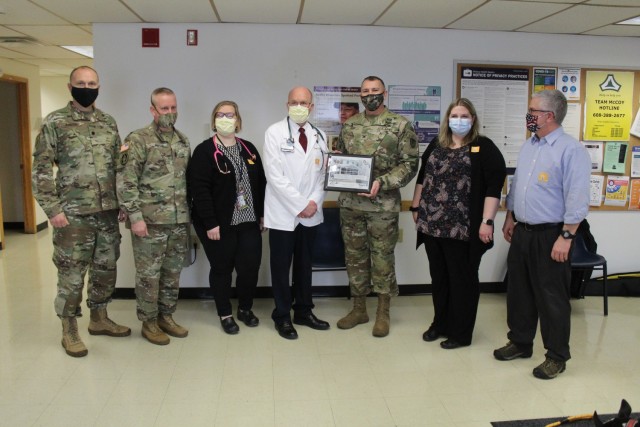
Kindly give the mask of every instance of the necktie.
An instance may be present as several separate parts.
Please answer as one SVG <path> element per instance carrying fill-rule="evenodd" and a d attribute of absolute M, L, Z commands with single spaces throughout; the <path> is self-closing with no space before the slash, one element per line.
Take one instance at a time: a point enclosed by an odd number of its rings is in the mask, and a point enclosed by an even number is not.
<path fill-rule="evenodd" d="M 300 133 L 299 138 L 299 142 L 305 152 L 307 151 L 307 137 L 305 133 L 305 129 L 302 127 L 300 127 L 299 130 Z"/>

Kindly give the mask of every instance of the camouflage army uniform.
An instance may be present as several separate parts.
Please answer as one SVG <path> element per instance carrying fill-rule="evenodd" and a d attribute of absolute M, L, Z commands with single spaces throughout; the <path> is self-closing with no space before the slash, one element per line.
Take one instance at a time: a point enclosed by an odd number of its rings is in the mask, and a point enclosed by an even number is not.
<path fill-rule="evenodd" d="M 74 108 L 71 102 L 67 106 L 48 115 L 36 140 L 32 173 L 33 192 L 36 199 L 49 218 L 64 212 L 70 225 L 53 229 L 54 262 L 58 271 L 58 288 L 54 306 L 59 317 L 74 317 L 81 300 L 85 274 L 89 271 L 87 306 L 92 309 L 104 308 L 110 301 L 116 284 L 116 263 L 119 256 L 120 235 L 117 218 L 117 207 L 115 165 L 120 144 L 120 139 L 115 121 L 111 116 L 97 109 L 90 112 L 82 112 Z M 59 169 L 54 175 L 54 164 Z"/>
<path fill-rule="evenodd" d="M 137 319 L 144 321 L 156 319 L 159 313 L 170 314 L 175 312 L 178 298 L 180 273 L 188 250 L 189 214 L 187 199 L 186 171 L 190 155 L 189 140 L 179 131 L 162 132 L 154 122 L 147 127 L 134 131 L 126 137 L 119 156 L 117 178 L 117 192 L 120 205 L 127 214 L 131 224 L 143 220 L 147 223 L 148 236 L 140 237 L 131 232 L 136 272 Z"/>
<path fill-rule="evenodd" d="M 364 112 L 353 116 L 344 124 L 338 142 L 337 149 L 345 154 L 374 155 L 373 179 L 380 182 L 380 189 L 376 197 L 372 199 L 349 192 L 341 192 L 338 201 L 340 208 L 342 231 L 345 244 L 345 258 L 352 296 L 365 296 L 372 290 L 379 294 L 398 295 L 398 288 L 396 279 L 394 250 L 398 237 L 398 222 L 401 205 L 400 188 L 408 184 L 417 172 L 419 159 L 417 137 L 411 123 L 403 117 L 386 109 L 378 116 L 366 116 Z"/>

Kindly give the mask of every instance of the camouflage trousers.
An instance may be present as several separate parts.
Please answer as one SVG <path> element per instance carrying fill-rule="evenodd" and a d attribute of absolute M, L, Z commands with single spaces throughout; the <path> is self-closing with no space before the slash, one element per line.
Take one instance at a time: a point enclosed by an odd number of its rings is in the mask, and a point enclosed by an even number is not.
<path fill-rule="evenodd" d="M 399 292 L 395 271 L 395 256 L 394 252 L 399 233 L 398 228 L 399 212 L 369 212 L 344 208 L 340 208 L 340 215 L 343 239 L 345 246 L 345 261 L 352 296 L 366 296 L 372 291 L 381 294 L 388 294 L 392 296 L 397 296 Z"/>
<path fill-rule="evenodd" d="M 120 243 L 121 239 L 117 217 L 117 209 L 88 215 L 67 215 L 68 226 L 53 229 L 53 243 L 54 249 L 53 260 L 58 272 L 57 294 L 54 304 L 56 314 L 60 317 L 74 317 L 78 306 L 81 302 L 85 276 L 89 270 L 87 289 L 87 306 L 92 309 L 105 307 L 110 302 L 116 283 L 116 264 L 120 254 Z"/>
<path fill-rule="evenodd" d="M 147 224 L 148 236 L 139 237 L 131 232 L 135 265 L 136 269 L 135 288 L 137 304 L 137 315 L 139 320 L 144 321 L 156 319 L 159 313 L 168 314 L 174 313 L 176 309 L 179 291 L 179 280 L 185 257 L 188 251 L 188 224 L 179 224 L 161 225 Z"/>

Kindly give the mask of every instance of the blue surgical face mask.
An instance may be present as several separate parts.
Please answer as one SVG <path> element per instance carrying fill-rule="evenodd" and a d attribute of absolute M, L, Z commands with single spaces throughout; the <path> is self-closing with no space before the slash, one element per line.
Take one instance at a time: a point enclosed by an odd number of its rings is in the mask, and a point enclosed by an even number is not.
<path fill-rule="evenodd" d="M 449 118 L 449 126 L 453 134 L 460 136 L 466 136 L 470 131 L 472 126 L 472 122 L 470 118 Z"/>

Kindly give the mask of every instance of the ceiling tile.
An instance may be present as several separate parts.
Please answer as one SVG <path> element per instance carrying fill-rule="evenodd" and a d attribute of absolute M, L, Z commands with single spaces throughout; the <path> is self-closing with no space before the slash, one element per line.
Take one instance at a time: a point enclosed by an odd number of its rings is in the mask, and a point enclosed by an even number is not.
<path fill-rule="evenodd" d="M 18 52 L 11 49 L 7 49 L 3 47 L 0 46 L 0 57 L 14 59 L 26 58 L 30 58 L 33 59 L 34 57 L 30 55 Z"/>
<path fill-rule="evenodd" d="M 392 0 L 370 0 L 366 1 L 366 5 L 362 0 L 305 0 L 301 23 L 314 24 L 353 25 L 371 25 L 375 20 L 392 2 Z"/>
<path fill-rule="evenodd" d="M 509 31 L 516 29 L 553 14 L 569 7 L 568 5 L 547 3 L 535 3 L 515 1 L 492 1 L 477 9 L 448 26 L 447 28 L 459 29 Z"/>
<path fill-rule="evenodd" d="M 72 59 L 83 58 L 83 56 L 59 47 L 53 46 L 44 46 L 23 44 L 12 44 L 9 49 L 15 52 L 37 58 L 52 59 Z"/>
<path fill-rule="evenodd" d="M 524 2 L 541 3 L 559 3 L 574 4 L 581 3 L 585 0 L 515 0 L 518 1 Z M 500 0 L 491 0 L 494 1 L 502 1 Z"/>
<path fill-rule="evenodd" d="M 0 37 L 23 37 L 24 35 L 9 28 L 4 26 L 0 26 Z"/>
<path fill-rule="evenodd" d="M 49 45 L 66 45 L 89 46 L 93 44 L 91 33 L 88 33 L 82 29 L 74 25 L 58 26 L 48 26 L 10 26 L 10 28 L 19 32 L 35 38 L 42 43 Z"/>
<path fill-rule="evenodd" d="M 398 0 L 376 23 L 375 25 L 405 27 L 434 28 L 446 28 L 446 26 L 485 2 L 485 0 L 432 0 L 428 1 L 420 0 Z"/>
<path fill-rule="evenodd" d="M 139 18 L 122 4 L 120 1 L 107 1 L 103 0 L 97 1 L 82 0 L 84 1 L 72 0 L 30 0 L 57 15 L 62 16 L 66 19 L 75 24 L 89 24 L 95 22 L 117 22 L 121 23 L 140 22 Z"/>
<path fill-rule="evenodd" d="M 271 0 L 267 1 L 263 0 L 212 0 L 220 16 L 222 22 L 243 22 L 266 23 L 296 23 L 300 8 L 301 0 Z"/>
<path fill-rule="evenodd" d="M 640 8 L 618 8 L 598 6 L 589 6 L 577 5 L 555 15 L 519 29 L 519 30 L 527 32 L 558 33 L 565 33 L 572 34 L 581 33 L 636 16 L 640 13 Z"/>
<path fill-rule="evenodd" d="M 169 1 L 162 3 L 162 7 L 158 7 L 158 0 L 123 0 L 127 5 L 146 22 L 192 22 L 196 23 L 201 22 L 219 22 L 209 1 L 207 0 L 191 0 Z"/>
<path fill-rule="evenodd" d="M 609 25 L 590 31 L 583 33 L 589 35 L 615 36 L 640 37 L 640 26 L 634 25 Z"/>
<path fill-rule="evenodd" d="M 1 4 L 5 13 L 0 15 L 0 24 L 25 25 L 37 24 L 44 25 L 63 25 L 69 23 L 42 8 L 30 2 L 23 0 L 2 0 Z"/>
<path fill-rule="evenodd" d="M 616 6 L 629 6 L 636 7 L 640 6 L 640 0 L 588 0 L 585 4 L 593 5 Z"/>

